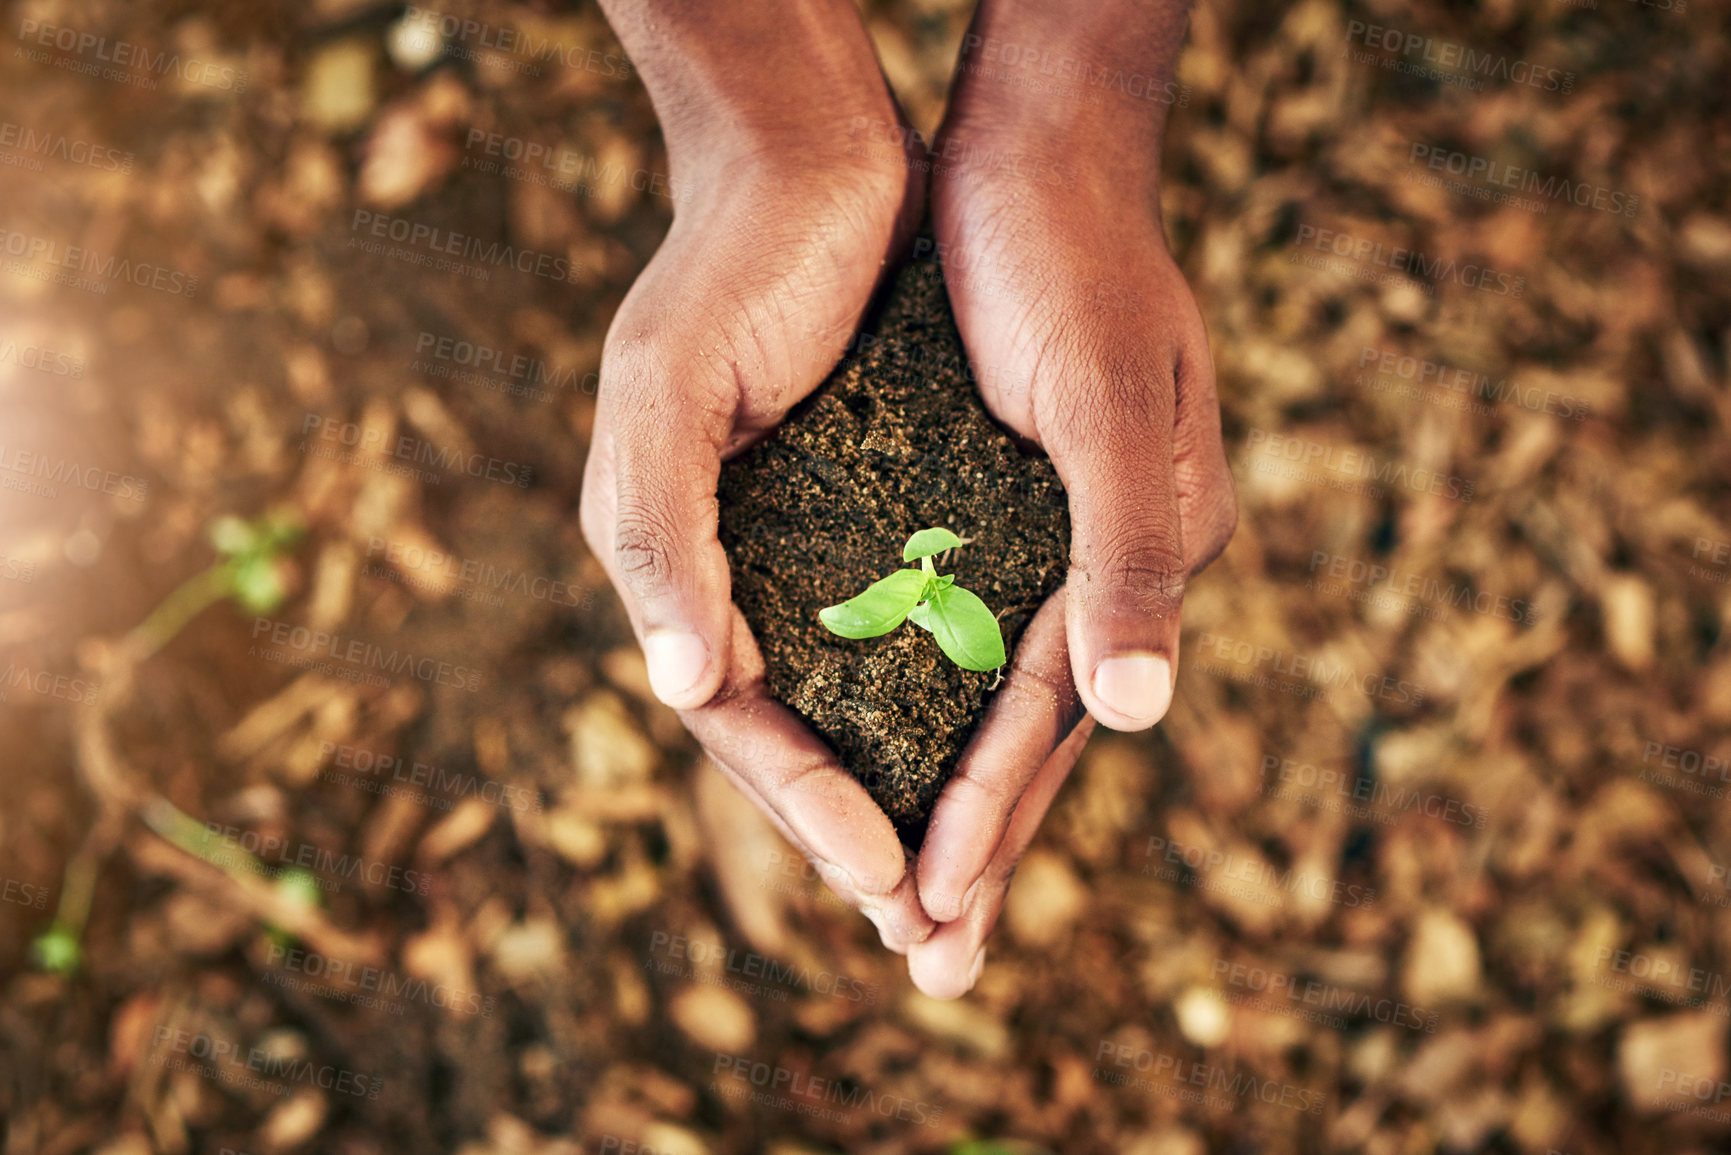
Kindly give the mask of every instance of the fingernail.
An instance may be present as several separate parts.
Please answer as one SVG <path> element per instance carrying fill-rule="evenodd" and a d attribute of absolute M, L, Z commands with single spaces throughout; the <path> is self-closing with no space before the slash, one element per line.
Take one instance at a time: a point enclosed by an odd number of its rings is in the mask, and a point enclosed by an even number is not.
<path fill-rule="evenodd" d="M 966 985 L 970 990 L 974 987 L 982 973 L 985 960 L 986 949 L 983 944 L 976 954 L 970 967 Z"/>
<path fill-rule="evenodd" d="M 675 708 L 690 708 L 703 703 L 691 700 L 694 691 L 707 672 L 710 651 L 703 639 L 694 633 L 664 629 L 650 632 L 644 640 L 643 647 L 652 689 L 665 704 Z"/>
<path fill-rule="evenodd" d="M 933 903 L 940 911 L 933 916 L 943 922 L 951 922 L 961 917 L 968 909 L 980 884 L 980 878 L 964 880 L 954 888 L 935 895 Z"/>
<path fill-rule="evenodd" d="M 1132 652 L 1109 657 L 1097 663 L 1092 680 L 1093 694 L 1106 706 L 1138 729 L 1152 725 L 1163 716 L 1170 704 L 1173 678 L 1170 663 L 1162 656 L 1144 652 Z"/>
<path fill-rule="evenodd" d="M 849 872 L 824 860 L 813 857 L 808 860 L 827 886 L 840 897 L 846 900 L 863 893 Z"/>

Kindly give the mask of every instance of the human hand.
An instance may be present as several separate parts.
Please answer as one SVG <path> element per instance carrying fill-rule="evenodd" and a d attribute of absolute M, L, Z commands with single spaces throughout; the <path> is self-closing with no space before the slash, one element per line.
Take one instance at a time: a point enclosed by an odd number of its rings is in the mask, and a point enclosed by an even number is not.
<path fill-rule="evenodd" d="M 856 329 L 877 281 L 919 220 L 923 185 L 899 151 L 850 149 L 849 125 L 896 122 L 898 114 L 856 12 L 845 0 L 769 0 L 711 5 L 610 0 L 606 12 L 649 89 L 666 137 L 677 212 L 668 235 L 619 308 L 603 350 L 598 405 L 580 506 L 583 535 L 619 591 L 647 659 L 651 684 L 733 781 L 815 865 L 832 891 L 873 918 L 886 945 L 901 952 L 930 931 L 894 828 L 868 795 L 797 716 L 767 693 L 759 648 L 731 598 L 728 562 L 716 535 L 720 462 L 765 433 L 824 379 Z"/>
<path fill-rule="evenodd" d="M 1017 435 L 1048 453 L 1067 490 L 1072 522 L 1071 565 L 1065 585 L 1040 609 L 1017 648 L 1009 678 L 936 804 L 916 869 L 920 899 L 939 929 L 909 952 L 910 974 L 927 993 L 953 997 L 971 988 L 983 964 L 983 943 L 999 916 L 1012 872 L 1078 755 L 1092 720 L 1117 730 L 1147 730 L 1165 714 L 1174 691 L 1184 582 L 1222 552 L 1235 526 L 1237 508 L 1222 443 L 1210 352 L 1200 311 L 1165 245 L 1159 203 L 1163 101 L 1183 30 L 1183 6 L 1105 3 L 1080 9 L 1025 0 L 981 0 L 935 152 L 932 197 L 935 233 L 955 316 L 990 412 Z M 1028 46 L 1038 46 L 1041 71 L 1077 78 L 1060 96 L 1030 91 L 1014 73 Z M 1146 76 L 1141 100 L 1090 79 L 1127 72 Z"/>

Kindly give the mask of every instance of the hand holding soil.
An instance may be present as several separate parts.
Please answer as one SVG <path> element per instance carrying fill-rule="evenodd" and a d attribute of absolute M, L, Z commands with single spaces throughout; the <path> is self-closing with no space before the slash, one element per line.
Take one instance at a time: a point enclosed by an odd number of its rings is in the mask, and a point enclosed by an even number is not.
<path fill-rule="evenodd" d="M 580 506 L 584 536 L 619 591 L 648 661 L 652 684 L 733 781 L 816 866 L 839 897 L 874 917 L 886 944 L 899 949 L 931 932 L 891 822 L 815 734 L 765 688 L 762 656 L 732 601 L 727 559 L 717 539 L 717 487 L 722 458 L 757 440 L 818 385 L 845 350 L 888 263 L 920 217 L 922 187 L 903 157 L 848 155 L 847 127 L 857 115 L 893 122 L 897 112 L 854 9 L 840 2 L 824 20 L 796 19 L 779 4 L 700 7 L 618 2 L 607 13 L 641 74 L 662 120 L 675 186 L 691 189 L 660 249 L 619 307 L 604 350 L 596 421 Z"/>
<path fill-rule="evenodd" d="M 948 989 L 957 975 L 977 975 L 979 953 L 1002 907 L 1009 880 L 1087 737 L 1086 714 L 1114 730 L 1146 730 L 1166 714 L 1176 676 L 1184 582 L 1222 553 L 1237 523 L 1233 485 L 1223 447 L 1212 362 L 1200 311 L 1167 249 L 1160 218 L 1160 152 L 1165 105 L 1107 100 L 1094 105 L 1015 98 L 985 70 L 970 69 L 965 55 L 933 153 L 954 160 L 934 167 L 931 197 L 937 243 L 956 320 L 988 410 L 1015 435 L 1047 452 L 1068 494 L 1072 536 L 1068 579 L 1028 626 L 1010 678 L 934 809 L 917 868 L 921 901 L 941 928 L 910 952 L 910 972 L 924 990 Z M 1154 75 L 1174 75 L 1185 24 L 1181 6 L 981 4 L 970 32 L 985 43 L 1041 44 L 1056 57 L 1124 64 Z"/>
<path fill-rule="evenodd" d="M 1147 729 L 1164 714 L 1173 690 L 1183 581 L 1223 550 L 1235 520 L 1206 336 L 1191 294 L 1167 253 L 1158 215 L 1160 106 L 1053 111 L 962 68 L 935 155 L 960 161 L 925 164 L 846 148 L 850 124 L 898 119 L 850 6 L 803 23 L 782 12 L 659 13 L 656 5 L 615 3 L 608 10 L 662 114 L 676 185 L 700 189 L 619 311 L 604 354 L 600 405 L 583 501 L 584 532 L 621 590 L 659 694 L 845 899 L 867 913 L 925 991 L 953 998 L 973 986 L 1011 874 L 1088 736 L 1086 712 L 1114 729 Z M 927 794 L 897 821 L 925 829 L 914 878 L 881 803 L 844 770 L 829 747 L 783 704 L 797 699 L 769 639 L 748 629 L 716 530 L 721 459 L 749 448 L 819 385 L 860 322 L 883 271 L 894 268 L 921 208 L 920 183 L 931 169 L 935 239 L 949 299 L 986 409 L 1025 445 L 1048 453 L 1067 494 L 1074 531 L 1068 574 L 1034 565 L 1034 598 L 991 606 L 1018 614 L 1007 681 L 986 701 L 991 675 L 958 690 L 967 717 L 932 789 L 948 778 L 926 824 Z M 1055 16 L 1028 4 L 982 5 L 975 31 L 1070 46 L 1082 57 L 1140 52 L 1140 67 L 1171 69 L 1182 33 L 1182 14 Z M 1062 180 L 1031 183 L 1001 158 L 1032 153 Z M 941 510 L 897 511 L 901 534 L 946 522 Z M 743 53 L 757 62 L 749 77 L 728 65 Z M 778 588 L 766 578 L 741 606 Z"/>

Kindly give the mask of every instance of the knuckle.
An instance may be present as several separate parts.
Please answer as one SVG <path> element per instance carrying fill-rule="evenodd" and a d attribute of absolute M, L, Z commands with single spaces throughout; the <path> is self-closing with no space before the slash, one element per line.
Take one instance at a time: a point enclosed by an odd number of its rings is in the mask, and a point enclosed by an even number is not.
<path fill-rule="evenodd" d="M 675 540 L 670 526 L 643 509 L 621 509 L 614 533 L 614 560 L 621 578 L 632 590 L 639 593 L 661 589 L 670 584 L 677 567 Z"/>
<path fill-rule="evenodd" d="M 1142 548 L 1115 553 L 1100 569 L 1100 575 L 1112 597 L 1120 606 L 1129 605 L 1138 614 L 1159 618 L 1175 616 L 1181 608 L 1186 582 L 1186 573 L 1181 560 L 1161 548 Z"/>

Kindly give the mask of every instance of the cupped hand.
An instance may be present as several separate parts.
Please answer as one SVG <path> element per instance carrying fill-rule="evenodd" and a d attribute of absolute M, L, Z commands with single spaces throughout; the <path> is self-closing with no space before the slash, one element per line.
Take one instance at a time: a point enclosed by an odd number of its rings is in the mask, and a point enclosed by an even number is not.
<path fill-rule="evenodd" d="M 1067 491 L 1072 522 L 1071 561 L 1065 584 L 1037 614 L 1017 649 L 1008 680 L 937 802 L 916 868 L 921 904 L 940 927 L 909 953 L 910 973 L 928 993 L 956 996 L 974 985 L 1013 870 L 1079 753 L 1088 726 L 1082 713 L 1116 731 L 1144 731 L 1166 714 L 1177 674 L 1181 603 L 1186 581 L 1223 551 L 1237 521 L 1234 491 L 1224 452 L 1211 358 L 1201 314 L 1165 243 L 1159 207 L 1159 132 L 1146 110 L 1080 103 L 1073 108 L 1033 105 L 997 72 L 964 70 L 937 141 L 931 194 L 935 231 L 952 306 L 989 411 L 1015 434 L 1049 455 Z M 987 5 L 976 19 L 977 44 L 996 38 L 1059 46 L 1091 30 L 1024 21 L 1006 5 Z"/>
<path fill-rule="evenodd" d="M 820 383 L 845 349 L 879 280 L 920 218 L 922 186 L 899 148 L 861 150 L 855 130 L 860 123 L 895 124 L 899 118 L 855 12 L 845 2 L 666 8 L 615 0 L 608 13 L 650 90 L 667 137 L 677 214 L 663 243 L 618 309 L 603 350 L 597 413 L 581 498 L 582 532 L 619 591 L 646 657 L 651 683 L 740 790 L 755 801 L 841 897 L 873 918 L 886 945 L 901 952 L 931 931 L 892 824 L 802 720 L 768 694 L 759 648 L 731 599 L 728 563 L 717 537 L 717 487 L 721 461 L 767 431 Z"/>

